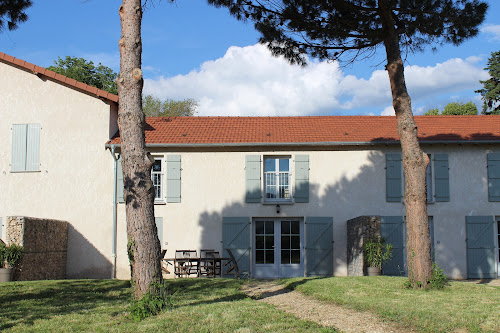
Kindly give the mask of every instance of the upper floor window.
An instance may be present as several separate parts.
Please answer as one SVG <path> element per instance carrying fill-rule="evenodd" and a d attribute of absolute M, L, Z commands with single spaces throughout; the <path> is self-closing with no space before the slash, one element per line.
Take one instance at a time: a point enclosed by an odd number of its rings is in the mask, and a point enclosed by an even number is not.
<path fill-rule="evenodd" d="M 39 160 L 40 128 L 40 124 L 14 124 L 12 127 L 12 141 L 11 172 L 35 171 L 40 171 Z"/>
<path fill-rule="evenodd" d="M 152 170 L 151 175 L 154 187 L 155 195 L 155 201 L 164 201 L 164 175 L 163 168 L 162 159 L 156 158 L 154 163 L 152 167 Z"/>
<path fill-rule="evenodd" d="M 427 202 L 432 202 L 434 201 L 433 180 L 433 173 L 434 175 L 433 166 L 432 156 L 431 154 L 427 154 L 428 158 L 429 158 L 429 162 L 427 166 L 426 173 L 426 188 Z"/>
<path fill-rule="evenodd" d="M 291 188 L 291 168 L 290 157 L 264 157 L 264 182 L 265 200 L 270 201 L 291 201 L 292 197 Z"/>

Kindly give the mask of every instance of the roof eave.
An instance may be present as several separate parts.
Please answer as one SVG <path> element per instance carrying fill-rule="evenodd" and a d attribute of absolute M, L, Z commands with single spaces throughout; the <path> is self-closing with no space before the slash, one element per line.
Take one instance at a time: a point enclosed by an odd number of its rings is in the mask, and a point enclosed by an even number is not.
<path fill-rule="evenodd" d="M 292 146 L 306 147 L 321 146 L 377 146 L 400 145 L 400 141 L 369 141 L 365 142 L 362 141 L 358 142 L 265 142 L 243 143 L 162 143 L 146 144 L 146 147 L 155 148 L 203 148 L 226 147 L 247 147 Z M 455 140 L 451 141 L 441 140 L 436 141 L 434 140 L 420 140 L 420 144 L 469 144 L 500 144 L 500 140 Z M 118 147 L 122 146 L 118 143 L 106 143 L 105 147 L 109 148 L 113 146 Z"/>

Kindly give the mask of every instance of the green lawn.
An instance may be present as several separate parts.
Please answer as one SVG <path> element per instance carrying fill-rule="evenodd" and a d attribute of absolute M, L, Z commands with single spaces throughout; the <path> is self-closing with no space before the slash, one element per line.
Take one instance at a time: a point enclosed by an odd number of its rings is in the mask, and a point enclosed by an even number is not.
<path fill-rule="evenodd" d="M 500 332 L 500 287 L 483 284 L 475 284 L 468 282 L 450 282 L 450 286 L 442 290 L 425 291 L 402 288 L 405 278 L 395 277 L 331 277 L 333 278 L 292 279 L 280 281 L 289 287 L 319 299 L 363 311 L 370 311 L 380 316 L 402 324 L 412 326 L 422 332 Z"/>
<path fill-rule="evenodd" d="M 162 331 L 185 332 L 330 332 L 335 330 L 321 327 L 315 323 L 299 320 L 292 316 L 279 311 L 267 304 L 250 299 L 240 291 L 242 281 L 226 279 L 180 279 L 166 281 L 171 298 L 172 306 L 158 315 L 139 322 L 134 322 L 130 317 L 128 312 L 131 290 L 129 281 L 107 280 L 74 280 L 17 282 L 0 284 L 0 331 L 35 332 L 85 331 L 100 332 L 155 332 Z"/>

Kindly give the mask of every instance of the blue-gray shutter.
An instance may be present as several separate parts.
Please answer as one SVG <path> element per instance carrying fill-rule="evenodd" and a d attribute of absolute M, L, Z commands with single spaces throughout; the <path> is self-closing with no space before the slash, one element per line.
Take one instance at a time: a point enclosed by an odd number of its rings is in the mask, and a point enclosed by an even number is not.
<path fill-rule="evenodd" d="M 39 164 L 40 138 L 40 124 L 27 124 L 27 137 L 26 160 L 26 171 L 40 171 Z"/>
<path fill-rule="evenodd" d="M 491 153 L 487 155 L 488 191 L 488 198 L 490 202 L 500 202 L 500 153 Z"/>
<path fill-rule="evenodd" d="M 404 276 L 406 274 L 405 265 L 405 236 L 404 238 L 405 228 L 403 216 L 381 216 L 381 236 L 385 239 L 386 243 L 393 245 L 392 259 L 383 264 L 382 269 L 382 273 L 385 275 Z"/>
<path fill-rule="evenodd" d="M 386 156 L 386 202 L 402 202 L 402 161 L 400 153 L 387 153 Z"/>
<path fill-rule="evenodd" d="M 306 217 L 305 226 L 305 272 L 306 276 L 333 276 L 333 217 Z"/>
<path fill-rule="evenodd" d="M 434 238 L 434 221 L 433 216 L 428 216 L 428 222 L 430 235 L 431 245 L 431 259 L 432 261 L 436 261 L 435 255 Z"/>
<path fill-rule="evenodd" d="M 181 202 L 181 155 L 167 155 L 167 185 L 166 183 L 167 189 L 167 202 L 172 203 L 176 203 Z"/>
<path fill-rule="evenodd" d="M 250 277 L 250 255 L 251 251 L 250 240 L 250 217 L 223 217 L 223 232 L 222 236 L 223 254 L 224 257 L 230 257 L 225 249 L 230 249 L 234 256 L 237 262 L 240 276 L 246 278 Z"/>
<path fill-rule="evenodd" d="M 260 155 L 245 155 L 245 165 L 246 185 L 246 189 L 245 202 L 250 203 L 259 203 L 261 200 L 261 159 Z"/>
<path fill-rule="evenodd" d="M 435 202 L 450 202 L 449 175 L 449 169 L 448 154 L 434 154 L 434 162 L 435 184 Z"/>
<path fill-rule="evenodd" d="M 497 277 L 496 266 L 496 255 L 495 238 L 496 234 L 495 229 L 495 222 L 493 216 L 466 216 L 466 233 L 468 278 L 492 279 Z"/>
<path fill-rule="evenodd" d="M 124 203 L 124 185 L 122 167 L 122 161 L 121 156 L 120 156 L 116 163 L 117 163 L 117 184 L 116 182 L 117 190 L 117 201 L 120 203 Z"/>
<path fill-rule="evenodd" d="M 309 155 L 295 155 L 295 187 L 294 196 L 295 202 L 301 203 L 305 203 L 309 202 Z"/>
<path fill-rule="evenodd" d="M 164 246 L 163 241 L 163 217 L 155 217 L 155 223 L 157 228 L 158 238 L 160 242 L 160 247 L 162 250 Z"/>
<path fill-rule="evenodd" d="M 27 124 L 13 124 L 12 127 L 12 146 L 11 167 L 11 171 L 26 171 L 26 157 L 27 135 Z"/>

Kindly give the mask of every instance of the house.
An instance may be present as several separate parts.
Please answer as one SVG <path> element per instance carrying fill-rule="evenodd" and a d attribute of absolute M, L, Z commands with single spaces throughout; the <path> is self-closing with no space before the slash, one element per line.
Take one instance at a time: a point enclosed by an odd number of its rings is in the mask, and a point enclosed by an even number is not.
<path fill-rule="evenodd" d="M 383 231 L 397 248 L 395 257 L 386 270 L 387 274 L 405 274 L 405 207 L 402 199 L 404 180 L 395 117 L 341 116 L 318 117 L 201 117 L 147 118 L 146 143 L 155 160 L 152 172 L 155 194 L 155 215 L 161 244 L 172 256 L 176 249 L 231 249 L 236 254 L 242 275 L 256 278 L 325 275 L 344 276 L 348 274 L 346 221 L 362 216 L 379 216 Z M 6 143 L 0 157 L 2 183 L 0 217 L 19 215 L 63 219 L 70 223 L 67 275 L 73 277 L 129 278 L 123 182 L 119 163 L 120 139 L 117 130 L 117 98 L 52 73 L 0 53 L 0 111 L 4 120 L 0 126 L 0 142 Z M 422 148 L 432 158 L 427 173 L 428 210 L 433 251 L 436 262 L 450 278 L 497 278 L 499 273 L 500 201 L 500 116 L 416 116 Z M 24 124 L 26 131 L 25 156 L 17 151 L 19 134 Z"/>

